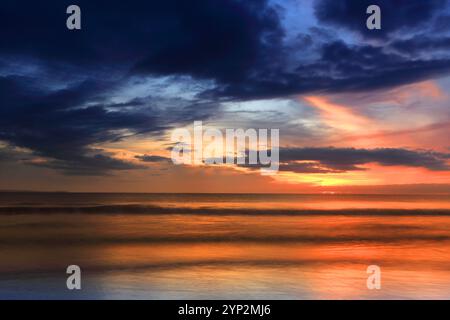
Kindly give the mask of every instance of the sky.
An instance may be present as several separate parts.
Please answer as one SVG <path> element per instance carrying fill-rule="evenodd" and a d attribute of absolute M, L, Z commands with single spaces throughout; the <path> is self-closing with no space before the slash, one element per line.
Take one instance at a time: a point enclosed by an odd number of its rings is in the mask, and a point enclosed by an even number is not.
<path fill-rule="evenodd" d="M 310 193 L 331 192 L 374 193 L 450 193 L 450 8 L 448 0 L 265 0 L 65 1 L 42 1 L 4 0 L 0 5 L 0 176 L 0 190 L 104 192 L 262 192 Z M 170 160 L 173 129 L 191 127 L 194 121 L 202 121 L 204 126 L 223 130 L 227 128 L 280 129 L 280 171 L 273 175 L 263 175 L 255 167 L 232 165 L 176 165 Z M 81 30 L 68 30 L 66 8 L 75 3 L 81 8 Z M 373 3 L 381 8 L 381 30 L 368 30 L 366 8 Z"/>

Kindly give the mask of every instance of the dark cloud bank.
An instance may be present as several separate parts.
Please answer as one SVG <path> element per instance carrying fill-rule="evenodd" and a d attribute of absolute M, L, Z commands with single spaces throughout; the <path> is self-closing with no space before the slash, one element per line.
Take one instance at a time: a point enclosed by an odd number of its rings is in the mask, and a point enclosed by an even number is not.
<path fill-rule="evenodd" d="M 448 14 L 448 4 L 446 0 L 413 1 L 349 1 L 316 0 L 314 6 L 316 17 L 320 23 L 313 38 L 319 42 L 314 59 L 296 63 L 286 55 L 300 57 L 307 42 L 286 43 L 286 33 L 281 22 L 282 12 L 265 0 L 226 0 L 104 1 L 76 1 L 82 9 L 82 30 L 74 32 L 65 29 L 66 9 L 71 1 L 46 1 L 32 2 L 6 0 L 2 2 L 0 15 L 0 140 L 15 146 L 28 148 L 36 155 L 51 159 L 47 166 L 78 174 L 100 174 L 115 170 L 139 167 L 110 157 L 107 153 L 91 147 L 95 144 L 119 140 L 131 134 L 157 133 L 195 117 L 196 113 L 206 118 L 217 110 L 217 101 L 269 98 L 312 92 L 364 91 L 390 87 L 448 74 L 450 70 L 450 55 L 448 51 L 448 36 L 435 31 Z M 148 76 L 190 76 L 192 81 L 209 80 L 215 85 L 201 93 L 174 117 L 161 112 L 148 103 L 143 107 L 134 99 L 112 109 L 108 95 L 128 79 Z M 379 4 L 383 10 L 383 32 L 369 33 L 365 28 L 365 9 L 369 3 Z M 320 38 L 320 29 L 328 27 L 350 31 L 367 40 L 376 39 L 376 44 L 362 40 L 360 45 L 349 44 L 338 38 Z M 435 170 L 448 169 L 430 154 L 417 152 L 421 157 L 408 165 L 420 165 Z M 341 164 L 328 164 L 326 158 L 337 155 L 324 153 L 324 159 L 316 159 L 332 170 L 350 170 L 359 165 L 344 157 Z M 366 150 L 364 155 L 381 164 L 391 165 Z M 411 151 L 398 149 L 396 157 L 407 157 Z M 436 48 L 445 52 L 435 55 L 428 51 Z M 14 66 L 27 66 L 21 71 L 14 71 Z M 303 171 L 297 163 L 295 171 Z M 207 112 L 199 110 L 207 105 Z M 346 151 L 352 154 L 363 151 Z M 297 48 L 297 53 L 288 48 Z"/>
<path fill-rule="evenodd" d="M 436 171 L 442 171 L 449 170 L 448 160 L 450 159 L 450 154 L 427 151 L 416 151 L 397 148 L 356 149 L 354 148 L 337 148 L 329 147 L 327 148 L 282 148 L 280 151 L 280 170 L 302 173 L 334 173 L 361 170 L 365 170 L 364 165 L 374 163 L 385 166 L 398 166 L 421 167 Z M 306 161 L 306 163 L 300 163 L 296 161 Z"/>
<path fill-rule="evenodd" d="M 290 147 L 281 147 L 279 150 L 279 170 L 300 173 L 342 173 L 352 171 L 357 171 L 366 170 L 366 165 L 373 163 L 384 166 L 394 166 L 417 167 L 423 168 L 434 171 L 446 171 L 450 170 L 449 159 L 450 161 L 450 153 L 444 153 L 427 150 L 411 150 L 399 148 L 380 148 L 368 149 L 325 147 L 308 147 L 304 148 Z M 251 169 L 257 169 L 268 166 L 257 164 L 248 164 L 249 152 L 247 149 L 245 160 L 246 163 L 239 166 Z"/>

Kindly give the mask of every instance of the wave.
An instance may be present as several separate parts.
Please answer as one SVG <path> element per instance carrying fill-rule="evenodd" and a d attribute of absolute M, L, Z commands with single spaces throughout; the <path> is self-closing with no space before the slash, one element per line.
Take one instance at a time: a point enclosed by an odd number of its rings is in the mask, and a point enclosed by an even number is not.
<path fill-rule="evenodd" d="M 152 205 L 96 205 L 94 206 L 14 206 L 0 207 L 0 215 L 40 214 L 99 214 L 103 215 L 118 214 L 164 215 L 169 214 L 204 215 L 295 215 L 341 215 L 400 216 L 450 216 L 450 209 L 377 209 L 369 208 L 365 209 L 361 208 L 339 209 L 295 209 L 253 208 L 229 208 L 207 207 L 167 207 Z"/>
<path fill-rule="evenodd" d="M 415 242 L 435 242 L 450 241 L 450 235 L 446 234 L 430 235 L 413 234 L 395 235 L 359 235 L 337 235 L 331 236 L 317 235 L 290 235 L 286 236 L 280 235 L 270 235 L 266 236 L 250 235 L 222 235 L 200 236 L 137 236 L 125 238 L 126 237 L 105 237 L 101 236 L 89 237 L 57 237 L 9 238 L 0 239 L 3 245 L 49 245 L 56 246 L 79 245 L 122 244 L 171 244 L 234 243 L 273 244 L 295 244 L 299 243 L 324 244 L 333 243 L 337 244 L 342 243 L 385 243 L 404 242 L 408 243 Z"/>
<path fill-rule="evenodd" d="M 214 268 L 249 268 L 259 270 L 263 268 L 278 269 L 285 271 L 289 268 L 295 268 L 310 267 L 314 266 L 319 267 L 331 267 L 334 265 L 341 268 L 343 263 L 350 265 L 359 265 L 363 271 L 367 266 L 367 259 L 357 257 L 333 258 L 316 258 L 298 257 L 296 258 L 289 258 L 267 259 L 261 258 L 223 259 L 200 259 L 177 261 L 132 262 L 128 262 L 123 264 L 110 264 L 103 262 L 95 263 L 95 261 L 83 266 L 83 272 L 87 273 L 91 276 L 98 274 L 104 275 L 107 272 L 155 272 L 194 268 L 197 270 L 204 267 L 209 269 Z M 21 267 L 19 273 L 17 269 L 0 269 L 0 281 L 5 280 L 9 282 L 14 281 L 21 281 L 36 277 L 42 278 L 55 276 L 60 280 L 61 267 L 43 266 L 31 269 Z M 377 258 L 377 262 L 384 267 L 396 267 L 407 264 L 425 272 L 430 269 L 437 271 L 445 272 L 450 270 L 447 261 L 432 261 L 426 260 L 406 261 L 400 257 L 389 257 L 385 258 Z"/>

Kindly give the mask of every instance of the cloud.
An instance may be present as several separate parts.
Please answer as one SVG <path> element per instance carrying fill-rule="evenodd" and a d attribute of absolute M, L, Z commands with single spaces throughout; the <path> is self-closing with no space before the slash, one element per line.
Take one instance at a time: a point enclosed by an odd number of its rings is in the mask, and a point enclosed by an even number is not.
<path fill-rule="evenodd" d="M 166 20 L 172 24 L 165 26 L 168 31 L 159 45 L 149 50 L 144 58 L 135 66 L 134 71 L 141 73 L 148 73 L 161 75 L 186 74 L 198 78 L 212 79 L 222 82 L 237 81 L 256 68 L 266 63 L 271 56 L 276 53 L 276 46 L 281 44 L 283 33 L 277 13 L 266 0 L 248 1 L 225 1 L 221 0 L 213 2 L 206 0 L 188 4 L 184 1 L 169 1 L 180 7 L 176 10 L 166 8 L 157 19 Z"/>
<path fill-rule="evenodd" d="M 60 14 L 70 2 L 27 4 L 27 10 L 18 10 L 18 2 L 7 1 L 0 15 L 0 20 L 9 27 L 0 30 L 3 45 L 0 45 L 0 54 L 7 59 L 22 57 L 43 61 L 44 65 L 72 65 L 75 69 L 83 67 L 92 70 L 110 69 L 140 76 L 189 76 L 195 79 L 213 80 L 216 86 L 200 95 L 212 99 L 225 98 L 236 100 L 280 97 L 295 94 L 323 91 L 333 92 L 344 91 L 372 90 L 410 83 L 448 73 L 450 69 L 450 57 L 446 56 L 421 58 L 398 55 L 389 51 L 387 47 L 367 44 L 351 45 L 337 38 L 331 39 L 325 31 L 318 27 L 313 27 L 306 33 L 287 41 L 286 35 L 290 31 L 283 29 L 282 14 L 268 1 L 219 0 L 212 3 L 208 0 L 203 0 L 188 4 L 183 0 L 168 0 L 163 2 L 136 1 L 131 5 L 118 1 L 82 1 L 78 3 L 83 13 L 83 28 L 78 32 L 72 32 L 60 26 L 66 16 Z M 400 4 L 387 1 L 377 1 L 383 8 L 383 30 L 393 31 L 427 23 L 447 2 L 443 0 L 411 0 Z M 315 8 L 318 24 L 331 23 L 350 28 L 365 28 L 365 9 L 370 1 L 315 1 Z M 310 50 L 311 42 L 304 39 L 314 39 L 316 44 L 310 55 L 304 56 L 305 49 Z"/>
<path fill-rule="evenodd" d="M 142 161 L 143 162 L 157 163 L 166 162 L 171 162 L 171 159 L 167 157 L 152 155 L 145 154 L 143 155 L 139 155 L 135 156 L 135 158 Z"/>
<path fill-rule="evenodd" d="M 195 87 L 198 82 L 191 77 L 225 81 L 239 78 L 251 68 L 269 57 L 267 50 L 282 31 L 276 13 L 266 0 L 258 0 L 250 2 L 237 0 L 199 1 L 194 3 L 178 0 L 169 0 L 162 2 L 136 1 L 131 4 L 120 1 L 77 1 L 82 11 L 82 30 L 75 32 L 65 29 L 66 9 L 72 2 L 63 0 L 58 2 L 24 3 L 17 1 L 5 1 L 0 12 L 0 20 L 6 25 L 0 31 L 3 40 L 0 46 L 0 141 L 31 150 L 34 155 L 48 159 L 43 165 L 67 171 L 72 167 L 78 172 L 85 171 L 87 175 L 97 170 L 102 173 L 136 167 L 97 150 L 102 143 L 118 141 L 131 135 L 146 134 L 159 134 L 168 129 L 195 120 L 203 120 L 217 113 L 219 103 L 212 100 L 198 99 L 172 99 L 170 108 L 158 108 L 156 99 L 133 96 L 126 99 L 120 96 L 119 89 L 126 85 L 132 93 L 133 85 L 129 79 L 142 79 L 144 83 L 148 77 L 173 76 L 172 83 L 177 83 L 180 75 L 187 75 Z"/>
<path fill-rule="evenodd" d="M 216 96 L 225 96 L 243 99 L 273 98 L 281 96 L 319 92 L 335 93 L 340 92 L 353 92 L 366 91 L 390 88 L 444 75 L 450 72 L 450 57 L 429 58 L 425 59 L 416 58 L 410 59 L 392 52 L 386 52 L 385 48 L 371 45 L 349 45 L 342 41 L 335 41 L 322 45 L 319 59 L 310 63 L 300 64 L 293 73 L 280 70 L 268 70 L 239 83 L 230 83 L 212 90 L 211 93 Z"/>
<path fill-rule="evenodd" d="M 0 141 L 29 150 L 35 156 L 47 159 L 44 165 L 68 172 L 103 173 L 140 167 L 115 158 L 101 149 L 101 144 L 118 141 L 129 136 L 147 134 L 157 136 L 169 129 L 196 120 L 203 120 L 219 113 L 222 102 L 285 97 L 308 93 L 367 91 L 393 87 L 445 75 L 450 72 L 450 56 L 446 42 L 448 36 L 437 33 L 427 38 L 418 38 L 403 29 L 433 22 L 436 26 L 444 14 L 437 11 L 445 6 L 446 1 L 408 1 L 394 7 L 386 1 L 379 2 L 390 9 L 383 13 L 383 27 L 390 31 L 379 36 L 386 40 L 383 44 L 343 40 L 318 25 L 306 30 L 302 35 L 287 37 L 291 30 L 283 29 L 283 16 L 279 8 L 267 0 L 246 1 L 242 0 L 203 0 L 188 2 L 184 0 L 148 1 L 77 1 L 82 11 L 82 30 L 70 31 L 65 28 L 66 8 L 73 2 L 64 0 L 54 3 L 50 1 L 30 2 L 6 0 L 2 2 L 0 38 Z M 358 20 L 352 8 L 348 19 L 346 5 L 356 9 L 367 2 L 316 1 L 315 9 L 319 25 L 325 23 L 361 32 L 355 24 Z M 161 77 L 175 84 L 186 78 L 191 85 L 192 98 L 178 98 L 178 91 L 165 101 L 171 108 L 159 107 L 149 84 L 145 95 L 137 94 L 137 82 Z M 298 170 L 342 170 L 332 167 L 325 168 L 304 164 L 296 164 Z M 439 54 L 429 52 L 425 57 L 423 48 L 441 50 Z M 121 91 L 126 86 L 127 94 Z"/>
<path fill-rule="evenodd" d="M 45 167 L 63 171 L 67 174 L 71 175 L 98 176 L 109 175 L 111 171 L 141 169 L 146 167 L 111 157 L 102 153 L 95 153 L 97 154 L 89 155 L 71 156 L 64 159 L 50 159 L 49 161 L 30 163 L 39 167 Z M 102 152 L 100 150 L 96 152 Z"/>
<path fill-rule="evenodd" d="M 387 148 L 365 149 L 325 147 L 327 148 L 280 148 L 280 170 L 302 173 L 313 173 L 342 172 L 360 170 L 365 170 L 364 165 L 371 163 L 376 163 L 383 166 L 397 166 L 420 167 L 435 171 L 446 171 L 450 170 L 449 160 L 450 154 L 421 150 L 412 150 L 397 148 Z"/>
<path fill-rule="evenodd" d="M 346 171 L 347 170 L 340 169 L 336 169 L 328 168 L 319 163 L 311 162 L 289 162 L 291 163 L 280 164 L 279 169 L 281 171 L 285 171 L 297 173 L 311 174 L 326 173 L 341 173 Z"/>
<path fill-rule="evenodd" d="M 33 3 L 7 0 L 3 3 L 0 18 L 5 27 L 0 30 L 0 36 L 3 40 L 0 46 L 1 53 L 26 55 L 48 61 L 58 61 L 71 64 L 97 67 L 119 63 L 123 65 L 134 65 L 134 71 L 163 75 L 180 74 L 221 79 L 232 79 L 237 78 L 266 54 L 265 48 L 278 39 L 282 31 L 276 11 L 268 5 L 268 0 L 243 1 L 239 0 L 199 0 L 191 3 L 181 0 L 149 1 L 133 1 L 127 4 L 120 0 L 76 1 L 82 12 L 82 29 L 76 32 L 70 31 L 65 27 L 66 9 L 73 2 L 65 0 L 56 2 L 44 1 Z"/>
<path fill-rule="evenodd" d="M 2 107 L 0 111 L 0 140 L 6 141 L 12 145 L 31 150 L 37 156 L 52 159 L 45 165 L 65 170 L 72 168 L 78 172 L 84 169 L 89 174 L 95 170 L 100 173 L 118 169 L 133 168 L 133 166 L 112 158 L 92 148 L 91 145 L 112 141 L 119 140 L 124 136 L 124 132 L 157 131 L 162 129 L 156 121 L 155 116 L 150 113 L 137 112 L 111 111 L 101 106 L 83 106 L 84 103 L 93 99 L 93 95 L 103 91 L 97 83 L 82 83 L 72 87 L 46 92 L 34 90 L 28 79 L 13 77 L 0 77 L 0 100 Z"/>
<path fill-rule="evenodd" d="M 0 165 L 3 163 L 11 162 L 26 161 L 31 159 L 30 154 L 23 150 L 19 150 L 16 148 L 12 147 L 8 145 L 0 145 Z"/>
<path fill-rule="evenodd" d="M 362 35 L 369 38 L 384 38 L 395 32 L 402 31 L 407 31 L 427 27 L 430 23 L 448 4 L 448 0 L 429 0 L 425 1 L 417 0 L 399 0 L 395 1 L 387 0 L 342 0 L 338 1 L 330 0 L 316 0 L 314 7 L 314 11 L 317 18 L 320 22 L 329 24 L 333 26 L 342 27 L 357 32 Z M 367 29 L 366 24 L 367 15 L 365 10 L 371 5 L 377 5 L 381 8 L 382 26 L 381 30 L 371 30 Z"/>
<path fill-rule="evenodd" d="M 413 150 L 398 148 L 380 148 L 368 149 L 325 147 L 308 147 L 304 148 L 298 147 L 281 147 L 279 150 L 279 170 L 300 173 L 342 173 L 350 171 L 356 171 L 367 170 L 364 166 L 371 163 L 375 163 L 382 166 L 396 166 L 419 167 L 434 171 L 450 171 L 450 153 L 443 153 L 426 150 Z M 258 169 L 262 167 L 268 167 L 268 165 L 254 164 L 248 164 L 249 150 L 246 150 L 245 163 L 237 166 L 252 169 Z"/>
<path fill-rule="evenodd" d="M 450 49 L 450 37 L 445 37 L 435 38 L 424 35 L 418 35 L 411 38 L 393 41 L 390 45 L 393 49 L 397 50 L 403 54 L 410 55 L 427 54 L 431 51 L 445 51 Z"/>

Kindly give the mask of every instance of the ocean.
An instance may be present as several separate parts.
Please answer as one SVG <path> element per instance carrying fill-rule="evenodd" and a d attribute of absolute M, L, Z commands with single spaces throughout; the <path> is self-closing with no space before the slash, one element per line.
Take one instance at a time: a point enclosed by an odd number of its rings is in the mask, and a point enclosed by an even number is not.
<path fill-rule="evenodd" d="M 123 194 L 2 192 L 0 196 L 0 299 L 450 299 L 450 195 L 349 195 L 331 194 L 309 195 L 253 194 Z M 81 269 L 81 290 L 67 290 L 68 265 L 78 265 Z M 367 267 L 377 265 L 381 272 L 381 288 L 369 290 L 367 286 Z"/>

